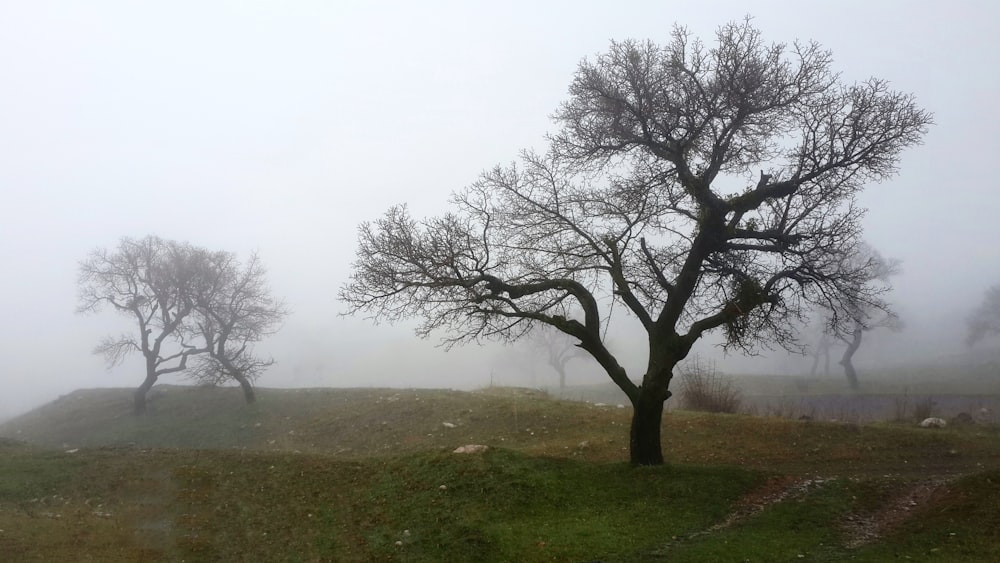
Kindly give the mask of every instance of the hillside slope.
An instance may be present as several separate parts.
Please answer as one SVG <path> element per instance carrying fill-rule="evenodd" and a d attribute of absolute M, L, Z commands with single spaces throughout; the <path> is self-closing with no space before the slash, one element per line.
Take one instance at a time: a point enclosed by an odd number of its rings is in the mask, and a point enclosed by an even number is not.
<path fill-rule="evenodd" d="M 627 461 L 628 429 L 631 413 L 630 407 L 555 400 L 538 391 L 516 388 L 495 388 L 474 392 L 421 389 L 260 389 L 257 404 L 245 405 L 237 388 L 157 386 L 152 394 L 149 414 L 139 417 L 131 415 L 130 389 L 81 390 L 0 425 L 0 436 L 46 447 L 66 449 L 103 447 L 236 449 L 314 453 L 346 459 L 391 456 L 477 443 L 515 449 L 529 453 L 603 461 Z M 664 415 L 664 450 L 668 461 L 707 464 L 730 464 L 782 472 L 860 472 L 955 473 L 1000 465 L 997 428 L 983 426 L 930 431 L 911 426 L 826 423 L 731 415 L 714 415 L 674 410 Z"/>
<path fill-rule="evenodd" d="M 664 417 L 664 444 L 669 466 L 631 469 L 625 462 L 630 409 L 554 400 L 537 391 L 495 388 L 481 392 L 381 389 L 260 390 L 259 403 L 245 406 L 237 389 L 163 386 L 154 392 L 151 413 L 139 418 L 129 414 L 131 390 L 81 390 L 0 426 L 0 496 L 0 552 L 20 560 L 107 560 L 500 561 L 703 561 L 752 560 L 879 561 L 901 557 L 947 561 L 985 561 L 1000 558 L 1000 434 L 994 426 L 933 430 L 897 425 L 864 426 L 672 411 Z M 466 443 L 488 444 L 486 454 L 458 455 L 451 450 Z"/>

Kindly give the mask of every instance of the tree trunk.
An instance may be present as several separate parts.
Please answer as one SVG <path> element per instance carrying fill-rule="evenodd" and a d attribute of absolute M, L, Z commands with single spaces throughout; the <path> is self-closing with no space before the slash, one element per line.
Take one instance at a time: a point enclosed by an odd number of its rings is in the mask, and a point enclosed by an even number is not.
<path fill-rule="evenodd" d="M 134 394 L 134 414 L 138 416 L 143 415 L 147 413 L 147 405 L 146 396 L 148 392 L 156 382 L 157 378 L 156 374 L 147 375 L 147 376 L 141 385 L 136 390 Z"/>
<path fill-rule="evenodd" d="M 852 340 L 848 343 L 848 347 L 844 354 L 840 364 L 844 366 L 846 376 L 850 385 L 851 389 L 855 391 L 859 389 L 859 381 L 854 367 L 852 363 L 853 356 L 860 346 L 862 339 L 863 327 L 857 323 L 852 334 Z"/>
<path fill-rule="evenodd" d="M 233 376 L 241 386 L 244 396 L 246 404 L 251 404 L 255 403 L 255 393 L 252 385 L 248 379 L 238 372 L 234 372 Z"/>
<path fill-rule="evenodd" d="M 825 335 L 820 340 L 814 353 L 814 361 L 809 375 L 813 378 L 816 374 L 821 356 L 824 360 L 825 376 L 830 376 L 830 352 L 831 344 Z"/>
<path fill-rule="evenodd" d="M 630 461 L 633 466 L 650 465 L 662 465 L 664 461 L 661 442 L 662 415 L 664 407 L 664 399 L 659 399 L 643 388 L 640 392 L 639 399 L 633 403 L 633 415 L 630 433 Z"/>

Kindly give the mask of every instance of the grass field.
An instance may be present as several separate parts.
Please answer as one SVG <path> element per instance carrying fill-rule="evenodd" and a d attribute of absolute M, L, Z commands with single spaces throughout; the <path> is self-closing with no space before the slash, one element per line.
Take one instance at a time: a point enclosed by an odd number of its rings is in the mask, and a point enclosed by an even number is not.
<path fill-rule="evenodd" d="M 130 390 L 81 390 L 0 426 L 0 516 L 0 551 L 13 561 L 805 561 L 885 560 L 1000 561 L 1000 432 L 993 424 L 925 430 L 910 424 L 856 424 L 672 411 L 664 419 L 665 467 L 635 469 L 626 464 L 630 409 L 556 400 L 531 389 L 493 389 L 477 392 L 382 389 L 259 390 L 259 403 L 245 406 L 237 389 L 160 386 L 154 392 L 149 416 L 130 416 Z M 490 446 L 484 454 L 454 454 L 452 450 L 470 442 Z"/>

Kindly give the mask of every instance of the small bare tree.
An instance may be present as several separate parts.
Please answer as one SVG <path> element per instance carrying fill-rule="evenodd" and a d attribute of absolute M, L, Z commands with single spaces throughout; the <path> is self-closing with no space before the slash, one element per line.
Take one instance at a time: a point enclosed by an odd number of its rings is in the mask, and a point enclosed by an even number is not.
<path fill-rule="evenodd" d="M 585 357 L 585 352 L 575 344 L 575 340 L 564 333 L 553 329 L 542 329 L 533 333 L 530 342 L 536 352 L 542 356 L 550 367 L 559 375 L 559 389 L 564 391 L 566 383 L 566 371 L 568 363 L 574 359 Z"/>
<path fill-rule="evenodd" d="M 902 324 L 897 314 L 886 305 L 862 301 L 854 302 L 848 301 L 845 315 L 852 324 L 850 330 L 847 334 L 833 330 L 838 337 L 848 345 L 839 363 L 844 367 L 848 382 L 852 390 L 858 390 L 860 385 L 856 370 L 852 361 L 855 354 L 861 345 L 864 332 L 877 328 L 887 328 L 894 331 L 902 330 Z M 866 293 L 883 293 L 891 290 L 890 278 L 899 273 L 899 260 L 883 258 L 878 252 L 863 244 L 852 259 L 859 263 L 863 263 L 869 274 L 868 280 L 858 280 L 869 287 Z"/>
<path fill-rule="evenodd" d="M 111 366 L 118 365 L 131 353 L 139 352 L 145 360 L 145 378 L 134 394 L 134 409 L 137 414 L 146 413 L 146 395 L 161 375 L 184 371 L 190 356 L 207 352 L 206 348 L 192 344 L 183 328 L 185 323 L 195 310 L 195 288 L 203 282 L 197 278 L 205 272 L 197 266 L 199 250 L 187 244 L 149 236 L 139 240 L 123 238 L 116 250 L 96 249 L 80 265 L 78 282 L 79 292 L 79 312 L 96 312 L 108 306 L 117 312 L 136 321 L 138 333 L 105 338 L 95 349 L 95 353 L 103 355 Z"/>
<path fill-rule="evenodd" d="M 860 242 L 861 213 L 854 199 L 865 184 L 891 178 L 901 151 L 920 142 L 932 118 L 908 95 L 891 90 L 883 79 L 844 85 L 830 68 L 832 56 L 814 43 L 766 44 L 749 20 L 721 26 L 710 49 L 678 27 L 667 45 L 636 41 L 614 42 L 607 53 L 581 63 L 570 86 L 569 98 L 554 115 L 559 126 L 546 153 L 523 152 L 519 163 L 486 171 L 477 182 L 453 195 L 454 212 L 418 221 L 402 206 L 391 207 L 381 219 L 361 225 L 352 276 L 339 292 L 350 313 L 366 312 L 376 319 L 422 318 L 418 335 L 443 330 L 448 344 L 485 338 L 516 340 L 541 323 L 575 338 L 627 395 L 633 406 L 630 446 L 632 464 L 662 464 L 661 417 L 675 366 L 704 334 L 723 330 L 728 346 L 750 350 L 769 342 L 795 346 L 791 322 L 813 306 L 843 311 L 846 302 L 881 306 L 879 295 L 870 291 L 871 265 L 851 261 Z M 648 333 L 648 360 L 640 382 L 632 381 L 602 338 L 612 302 L 629 313 Z M 846 332 L 849 322 L 834 315 L 833 329 Z"/>
<path fill-rule="evenodd" d="M 266 368 L 274 364 L 274 359 L 257 357 L 253 352 L 253 345 L 277 330 L 287 313 L 285 306 L 271 295 L 266 280 L 266 269 L 256 254 L 252 255 L 244 267 L 233 253 L 220 252 L 210 255 L 207 267 L 215 274 L 198 293 L 195 316 L 190 330 L 202 337 L 208 353 L 200 357 L 193 371 L 193 378 L 206 383 L 219 383 L 233 379 L 240 385 L 247 403 L 255 403 L 254 382 Z"/>
<path fill-rule="evenodd" d="M 824 362 L 824 375 L 830 376 L 830 351 L 832 344 L 829 334 L 824 331 L 822 331 L 817 342 L 810 352 L 813 357 L 813 363 L 810 372 L 810 376 L 814 377 L 817 372 L 821 357 Z"/>
<path fill-rule="evenodd" d="M 1000 334 L 1000 284 L 987 289 L 981 304 L 967 319 L 967 329 L 966 344 L 971 346 L 988 337 Z"/>

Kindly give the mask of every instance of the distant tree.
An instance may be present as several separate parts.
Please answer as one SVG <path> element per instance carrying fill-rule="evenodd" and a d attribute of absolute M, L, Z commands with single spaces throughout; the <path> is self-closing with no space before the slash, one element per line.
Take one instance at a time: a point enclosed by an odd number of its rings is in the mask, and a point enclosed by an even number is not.
<path fill-rule="evenodd" d="M 199 357 L 193 371 L 193 378 L 205 383 L 220 383 L 233 379 L 240 385 L 247 403 L 255 402 L 254 383 L 263 371 L 274 363 L 273 358 L 261 358 L 254 355 L 253 345 L 277 330 L 287 313 L 284 304 L 271 296 L 266 280 L 266 269 L 255 253 L 243 267 L 233 253 L 219 252 L 211 254 L 209 268 L 216 275 L 198 293 L 196 301 L 196 314 L 190 330 L 202 337 L 207 353 Z"/>
<path fill-rule="evenodd" d="M 815 346 L 811 351 L 813 358 L 813 363 L 810 372 L 810 376 L 815 377 L 821 357 L 824 361 L 824 374 L 828 376 L 830 373 L 830 350 L 832 346 L 832 342 L 829 335 L 824 331 L 820 336 Z"/>
<path fill-rule="evenodd" d="M 564 391 L 566 383 L 566 367 L 571 360 L 584 357 L 586 353 L 575 344 L 575 340 L 562 332 L 553 329 L 542 330 L 533 333 L 530 339 L 530 343 L 536 352 L 540 354 L 551 368 L 559 375 L 559 389 Z"/>
<path fill-rule="evenodd" d="M 987 289 L 981 304 L 967 319 L 967 331 L 966 344 L 971 346 L 988 337 L 1000 334 L 1000 284 Z"/>
<path fill-rule="evenodd" d="M 238 262 L 229 253 L 215 253 L 184 243 L 149 236 L 138 240 L 123 237 L 116 250 L 96 249 L 79 265 L 79 312 L 96 312 L 108 307 L 136 322 L 136 333 L 105 338 L 94 350 L 104 356 L 111 366 L 118 365 L 131 353 L 138 352 L 144 357 L 145 376 L 134 395 L 134 412 L 141 415 L 147 411 L 146 394 L 162 375 L 184 372 L 188 367 L 189 358 L 207 355 L 194 374 L 198 377 L 222 376 L 251 381 L 267 363 L 253 358 L 248 347 L 274 325 L 258 309 L 269 311 L 277 305 L 262 289 L 262 271 L 255 256 L 246 271 L 240 271 Z"/>
<path fill-rule="evenodd" d="M 833 332 L 848 345 L 839 363 L 844 367 L 846 376 L 851 389 L 855 390 L 859 389 L 859 380 L 852 362 L 853 357 L 862 344 L 863 332 L 877 328 L 888 328 L 895 331 L 903 328 L 898 315 L 882 302 L 874 302 L 860 299 L 855 301 L 847 301 L 843 314 L 851 324 L 849 332 Z M 883 293 L 891 289 L 890 278 L 899 273 L 899 260 L 883 258 L 875 249 L 862 245 L 852 259 L 857 263 L 863 263 L 869 274 L 868 279 L 857 280 L 869 287 L 867 291 L 858 292 L 859 296 Z"/>
<path fill-rule="evenodd" d="M 137 332 L 116 337 L 106 337 L 93 351 L 105 356 L 110 365 L 117 365 L 133 352 L 139 352 L 145 360 L 145 378 L 134 394 L 134 409 L 137 414 L 146 412 L 146 393 L 162 375 L 184 371 L 190 356 L 205 353 L 208 349 L 192 344 L 183 324 L 194 313 L 196 288 L 201 282 L 196 278 L 204 273 L 196 264 L 199 250 L 187 244 L 149 236 L 139 240 L 123 238 L 116 250 L 98 249 L 79 265 L 79 312 L 96 312 L 107 306 L 137 322 Z"/>
<path fill-rule="evenodd" d="M 477 182 L 453 195 L 454 212 L 418 221 L 402 206 L 391 207 L 381 219 L 361 224 L 353 273 L 339 293 L 351 313 L 367 313 L 377 320 L 423 319 L 418 335 L 444 330 L 446 345 L 486 338 L 517 340 L 537 324 L 549 325 L 576 339 L 627 395 L 634 409 L 630 435 L 630 457 L 633 465 L 662 464 L 661 434 L 662 414 L 674 368 L 706 332 L 723 330 L 727 346 L 750 350 L 769 342 L 796 347 L 790 321 L 812 306 L 839 309 L 852 302 L 879 303 L 864 281 L 871 278 L 872 264 L 851 261 L 860 243 L 861 213 L 854 199 L 865 184 L 892 177 L 900 152 L 920 141 L 932 119 L 909 95 L 894 91 L 878 78 L 846 86 L 830 68 L 831 55 L 814 43 L 766 44 L 749 20 L 720 27 L 712 49 L 691 38 L 685 29 L 676 27 L 667 45 L 633 41 L 613 42 L 607 53 L 581 63 L 570 86 L 570 97 L 554 115 L 561 128 L 551 139 L 548 153 L 522 152 L 520 163 L 485 171 Z M 640 383 L 633 382 L 601 336 L 614 303 L 634 317 L 647 333 L 648 361 Z"/>

